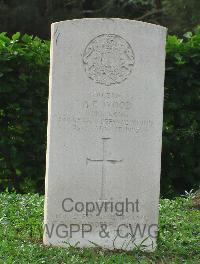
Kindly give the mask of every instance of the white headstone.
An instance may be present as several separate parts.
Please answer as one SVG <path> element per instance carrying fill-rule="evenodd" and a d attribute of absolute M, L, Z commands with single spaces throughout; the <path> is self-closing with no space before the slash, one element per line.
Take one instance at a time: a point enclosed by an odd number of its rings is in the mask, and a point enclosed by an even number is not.
<path fill-rule="evenodd" d="M 130 250 L 136 245 L 142 245 L 140 249 L 153 250 L 156 245 L 156 235 L 158 220 L 158 213 L 160 181 L 163 104 L 165 60 L 165 47 L 166 29 L 160 26 L 136 21 L 117 19 L 101 19 L 85 19 L 66 21 L 52 24 L 50 81 L 47 160 L 46 165 L 46 179 L 44 243 L 50 245 L 89 247 L 96 245 L 111 249 L 116 248 Z"/>

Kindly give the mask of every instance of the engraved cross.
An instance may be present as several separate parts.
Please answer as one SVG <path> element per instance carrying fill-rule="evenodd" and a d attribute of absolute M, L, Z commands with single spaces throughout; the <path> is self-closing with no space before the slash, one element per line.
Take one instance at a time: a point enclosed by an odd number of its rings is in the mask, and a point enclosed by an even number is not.
<path fill-rule="evenodd" d="M 102 163 L 102 165 L 101 170 L 102 168 L 101 177 L 101 189 L 100 200 L 105 200 L 105 192 L 106 178 L 105 167 L 107 162 L 114 164 L 119 163 L 117 162 L 122 162 L 123 160 L 108 159 L 105 157 L 106 151 L 106 141 L 107 141 L 111 138 L 102 138 L 103 148 L 103 155 L 102 159 L 93 159 L 87 158 L 86 161 L 87 166 L 89 162 L 98 162 Z"/>

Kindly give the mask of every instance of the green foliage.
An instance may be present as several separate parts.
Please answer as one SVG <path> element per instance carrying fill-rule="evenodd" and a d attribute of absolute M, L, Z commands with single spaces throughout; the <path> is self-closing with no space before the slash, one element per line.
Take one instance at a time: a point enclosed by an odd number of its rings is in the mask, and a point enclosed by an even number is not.
<path fill-rule="evenodd" d="M 18 32 L 10 38 L 3 32 L 0 36 L 0 148 L 0 189 L 4 190 L 5 188 L 14 189 L 20 192 L 44 192 L 44 186 L 45 160 L 46 140 L 47 110 L 48 84 L 49 54 L 49 42 L 45 41 L 26 35 L 21 36 Z M 163 147 L 162 158 L 162 176 L 161 185 L 162 195 L 169 196 L 179 192 L 199 187 L 200 163 L 200 108 L 199 104 L 200 100 L 200 29 L 194 34 L 190 32 L 184 35 L 184 39 L 179 39 L 174 36 L 168 36 L 167 47 L 164 119 Z"/>
<path fill-rule="evenodd" d="M 158 243 L 158 249 L 153 253 L 145 253 L 138 250 L 134 250 L 129 253 L 117 251 L 112 252 L 101 249 L 77 249 L 73 247 L 67 249 L 51 247 L 46 247 L 42 245 L 43 205 L 43 197 L 38 195 L 26 195 L 2 193 L 0 195 L 0 263 L 4 263 L 8 264 L 17 263 L 23 264 L 30 263 L 46 263 L 51 264 L 61 263 L 78 264 L 82 263 L 89 264 L 87 263 L 111 264 L 138 263 L 145 264 L 150 263 L 177 264 L 181 263 L 190 264 L 195 264 L 200 262 L 200 246 L 199 242 L 200 236 L 200 211 L 194 208 L 191 196 L 179 198 L 172 200 L 165 199 L 160 201 L 160 217 Z"/>
<path fill-rule="evenodd" d="M 162 166 L 162 186 L 163 194 L 169 193 L 171 185 L 172 190 L 180 192 L 184 189 L 198 188 L 200 181 L 199 177 L 200 173 L 200 97 L 200 27 L 194 35 L 190 32 L 185 35 L 184 39 L 179 39 L 174 36 L 169 36 L 167 43 L 166 77 L 165 86 L 164 128 L 163 141 Z"/>
<path fill-rule="evenodd" d="M 14 188 L 19 191 L 30 192 L 38 190 L 42 190 L 44 179 L 45 162 L 46 126 L 47 114 L 48 80 L 49 58 L 49 43 L 33 37 L 26 35 L 20 37 L 20 33 L 13 34 L 12 38 L 8 38 L 4 32 L 0 36 L 0 128 L 0 184 L 1 188 L 7 187 L 10 189 Z"/>

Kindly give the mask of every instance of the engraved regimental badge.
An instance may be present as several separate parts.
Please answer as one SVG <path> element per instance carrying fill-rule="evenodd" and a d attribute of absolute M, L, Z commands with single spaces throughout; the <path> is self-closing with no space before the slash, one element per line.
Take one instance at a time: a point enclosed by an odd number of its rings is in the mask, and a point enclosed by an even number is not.
<path fill-rule="evenodd" d="M 96 82 L 108 86 L 115 84 L 120 83 L 126 79 L 130 75 L 132 71 L 134 66 L 135 58 L 134 53 L 130 45 L 126 40 L 119 36 L 114 34 L 104 34 L 98 36 L 90 41 L 86 47 L 83 54 L 83 62 L 85 69 L 85 71 L 89 78 L 90 78 Z"/>

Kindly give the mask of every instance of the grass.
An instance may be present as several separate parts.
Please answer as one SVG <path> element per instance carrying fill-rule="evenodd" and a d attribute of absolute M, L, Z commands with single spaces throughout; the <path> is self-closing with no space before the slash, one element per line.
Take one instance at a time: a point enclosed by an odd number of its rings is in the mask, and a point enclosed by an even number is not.
<path fill-rule="evenodd" d="M 36 194 L 23 195 L 12 193 L 0 193 L 0 263 L 12 264 L 15 263 L 25 264 L 29 263 L 33 264 L 37 263 L 60 264 L 66 263 L 80 264 L 84 263 L 91 264 L 95 263 L 106 264 L 122 264 L 139 263 L 143 264 L 148 263 L 169 264 L 177 263 L 196 264 L 200 263 L 200 217 L 199 198 L 190 193 L 184 197 L 179 197 L 174 200 L 161 199 L 160 204 L 160 217 L 158 247 L 154 253 L 144 253 L 139 250 L 134 250 L 131 252 L 109 251 L 101 249 L 78 249 L 73 247 L 66 249 L 62 248 L 48 247 L 42 245 L 42 233 L 43 207 L 44 197 Z"/>

